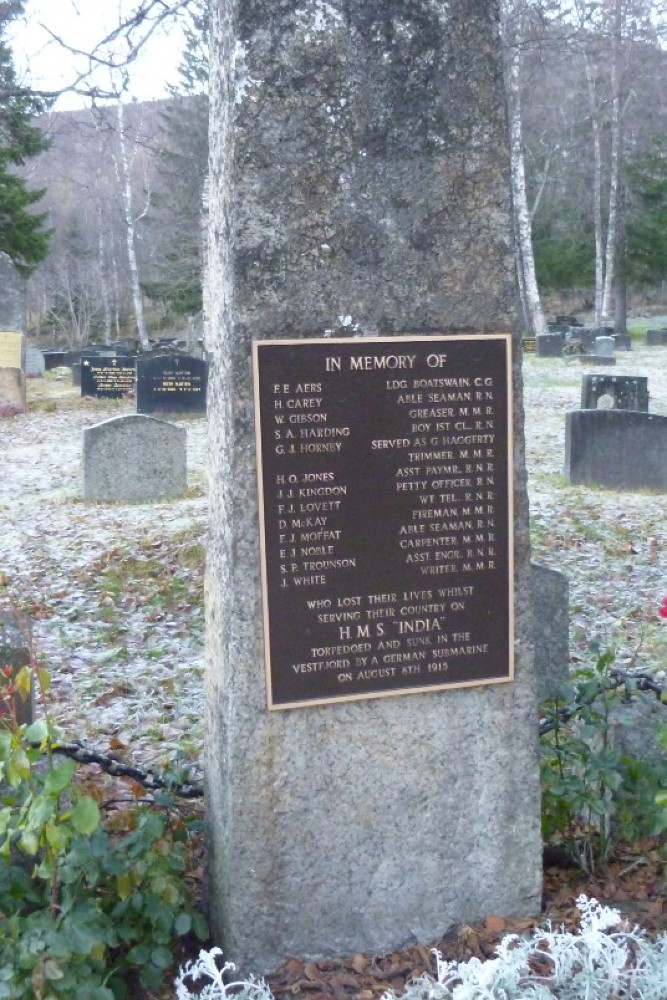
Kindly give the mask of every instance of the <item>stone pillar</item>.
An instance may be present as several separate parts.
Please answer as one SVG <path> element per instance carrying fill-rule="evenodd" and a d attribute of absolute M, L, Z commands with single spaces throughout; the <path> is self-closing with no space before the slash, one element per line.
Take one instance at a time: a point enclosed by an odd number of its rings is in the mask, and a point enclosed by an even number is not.
<path fill-rule="evenodd" d="M 212 353 L 210 392 L 211 529 L 207 554 L 208 638 L 207 727 L 208 882 L 213 933 L 229 957 L 246 970 L 264 974 L 290 955 L 317 956 L 386 951 L 412 941 L 431 942 L 455 922 L 539 911 L 541 885 L 538 763 L 528 533 L 519 373 L 515 371 L 515 680 L 511 683 L 268 712 L 263 654 L 251 352 L 252 339 L 488 332 L 515 328 L 515 279 L 511 240 L 509 166 L 497 9 L 490 0 L 455 0 L 450 6 L 425 0 L 238 0 L 214 0 L 212 21 L 211 164 L 206 348 Z"/>

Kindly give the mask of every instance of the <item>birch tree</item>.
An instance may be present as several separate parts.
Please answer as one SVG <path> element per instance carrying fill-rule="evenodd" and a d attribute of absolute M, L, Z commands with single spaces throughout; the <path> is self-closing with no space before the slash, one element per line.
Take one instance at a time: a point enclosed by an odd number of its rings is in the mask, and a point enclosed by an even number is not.
<path fill-rule="evenodd" d="M 137 249 L 138 225 L 145 218 L 150 204 L 151 190 L 147 167 L 137 163 L 141 145 L 138 136 L 140 124 L 130 130 L 126 121 L 125 105 L 119 97 L 112 110 L 95 106 L 91 107 L 91 116 L 99 137 L 100 156 L 110 155 L 120 197 L 128 279 L 138 339 L 143 349 L 150 347 L 145 317 Z M 142 196 L 138 206 L 134 178 L 137 166 L 141 166 Z"/>
<path fill-rule="evenodd" d="M 524 150 L 521 98 L 521 81 L 522 51 L 520 41 L 520 30 L 521 18 L 518 9 L 505 4 L 503 14 L 503 36 L 505 52 L 505 71 L 509 121 L 512 193 L 516 237 L 518 282 L 524 319 L 530 334 L 536 336 L 546 333 L 547 329 L 537 281 L 532 236 L 532 217 L 528 202 Z"/>

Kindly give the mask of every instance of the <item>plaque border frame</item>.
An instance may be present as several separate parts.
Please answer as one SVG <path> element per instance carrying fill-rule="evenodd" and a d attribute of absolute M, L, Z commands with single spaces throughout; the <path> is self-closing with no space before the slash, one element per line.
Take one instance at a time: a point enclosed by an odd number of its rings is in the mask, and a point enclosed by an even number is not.
<path fill-rule="evenodd" d="M 515 618 L 514 553 L 515 545 L 514 516 L 514 458 L 513 333 L 506 331 L 498 331 L 491 333 L 403 334 L 367 337 L 316 337 L 256 339 L 252 341 L 252 366 L 259 531 L 264 670 L 268 711 L 278 711 L 405 695 L 424 694 L 511 683 L 515 680 Z M 273 703 L 272 696 L 271 649 L 265 511 L 263 480 L 262 428 L 259 377 L 259 353 L 264 346 L 288 346 L 354 344 L 361 346 L 391 343 L 466 341 L 486 341 L 501 340 L 505 342 L 505 349 L 507 408 L 507 474 L 508 618 L 508 676 L 401 688 L 394 690 L 373 691 L 332 697 L 319 697 L 291 702 Z"/>

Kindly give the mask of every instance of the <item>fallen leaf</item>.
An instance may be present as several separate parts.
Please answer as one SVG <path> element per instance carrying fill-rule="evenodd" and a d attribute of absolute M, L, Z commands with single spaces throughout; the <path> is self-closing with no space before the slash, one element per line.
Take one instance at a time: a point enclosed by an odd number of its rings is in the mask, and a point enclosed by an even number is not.
<path fill-rule="evenodd" d="M 489 933 L 496 934 L 502 934 L 506 929 L 506 922 L 504 918 L 490 914 L 485 921 L 485 928 Z"/>

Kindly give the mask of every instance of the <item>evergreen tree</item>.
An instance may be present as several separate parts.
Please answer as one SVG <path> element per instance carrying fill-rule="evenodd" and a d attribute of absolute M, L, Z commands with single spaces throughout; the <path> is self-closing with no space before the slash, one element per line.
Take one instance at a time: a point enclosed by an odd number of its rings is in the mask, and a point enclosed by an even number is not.
<path fill-rule="evenodd" d="M 190 316 L 202 311 L 202 201 L 208 162 L 208 0 L 196 0 L 189 11 L 189 23 L 185 31 L 186 42 L 177 85 L 171 88 L 171 98 L 162 118 L 162 128 L 158 141 L 161 146 L 159 170 L 160 192 L 154 194 L 147 222 L 153 229 L 151 241 L 157 248 L 153 261 L 154 279 L 141 285 L 152 299 L 161 301 L 177 315 Z"/>
<path fill-rule="evenodd" d="M 654 143 L 651 149 L 628 166 L 624 185 L 626 224 L 626 236 L 619 265 L 620 276 L 630 285 L 643 286 L 663 283 L 667 278 L 667 136 Z"/>
<path fill-rule="evenodd" d="M 31 190 L 18 172 L 28 159 L 44 151 L 48 146 L 48 142 L 39 129 L 32 123 L 33 117 L 44 110 L 44 103 L 17 82 L 10 49 L 4 37 L 8 24 L 22 12 L 23 0 L 0 3 L 0 250 L 9 256 L 20 273 L 27 276 L 36 265 L 45 258 L 49 248 L 49 233 L 44 227 L 46 215 L 33 212 L 32 208 L 44 194 L 44 190 Z"/>

